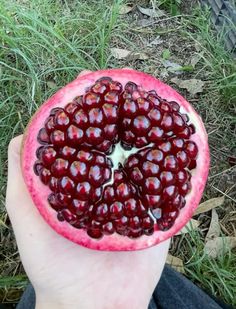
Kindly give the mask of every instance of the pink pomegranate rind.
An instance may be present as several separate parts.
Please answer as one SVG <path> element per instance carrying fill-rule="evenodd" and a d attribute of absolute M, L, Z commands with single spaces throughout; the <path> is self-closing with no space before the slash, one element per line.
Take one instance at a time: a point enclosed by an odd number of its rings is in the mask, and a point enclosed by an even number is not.
<path fill-rule="evenodd" d="M 175 235 L 189 221 L 198 205 L 202 196 L 208 175 L 209 165 L 209 155 L 208 138 L 202 120 L 191 105 L 178 93 L 173 89 L 150 75 L 130 69 L 113 69 L 93 72 L 79 77 L 61 89 L 44 103 L 32 118 L 24 135 L 21 158 L 22 164 L 22 170 L 25 182 L 34 203 L 45 220 L 57 233 L 72 241 L 85 247 L 98 250 L 115 251 L 125 251 L 138 250 L 153 246 Z M 102 239 L 97 240 L 89 237 L 85 230 L 81 229 L 76 229 L 65 221 L 62 222 L 58 221 L 57 214 L 48 204 L 48 197 L 51 192 L 47 186 L 43 185 L 39 178 L 33 172 L 33 168 L 35 161 L 35 153 L 38 147 L 37 138 L 38 132 L 45 120 L 46 115 L 48 115 L 50 110 L 55 107 L 63 107 L 69 102 L 79 95 L 83 95 L 87 87 L 94 84 L 98 79 L 105 76 L 109 77 L 120 82 L 123 86 L 130 81 L 142 86 L 146 91 L 156 90 L 159 96 L 168 101 L 175 101 L 180 105 L 183 112 L 188 114 L 191 122 L 195 125 L 196 133 L 192 135 L 190 139 L 196 143 L 198 147 L 197 168 L 193 169 L 191 181 L 192 187 L 190 193 L 186 195 L 186 205 L 181 210 L 174 224 L 169 230 L 165 231 L 156 230 L 151 236 L 142 236 L 136 239 L 125 237 L 115 233 L 108 236 L 104 235 Z"/>

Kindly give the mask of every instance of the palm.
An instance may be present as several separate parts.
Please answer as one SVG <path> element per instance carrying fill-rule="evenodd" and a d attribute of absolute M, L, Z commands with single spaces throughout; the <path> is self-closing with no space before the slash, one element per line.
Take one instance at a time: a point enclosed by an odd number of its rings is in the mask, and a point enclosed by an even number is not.
<path fill-rule="evenodd" d="M 19 152 L 21 138 L 17 138 L 11 147 L 13 148 L 12 161 L 9 165 L 9 173 L 7 199 L 7 207 L 16 236 L 23 264 L 28 275 L 36 290 L 37 297 L 53 301 L 57 300 L 72 305 L 79 302 L 81 308 L 113 308 L 146 308 L 152 292 L 159 279 L 166 257 L 169 241 L 152 248 L 141 251 L 129 252 L 108 252 L 94 251 L 77 245 L 56 234 L 42 219 L 34 205 L 24 184 L 20 169 Z"/>

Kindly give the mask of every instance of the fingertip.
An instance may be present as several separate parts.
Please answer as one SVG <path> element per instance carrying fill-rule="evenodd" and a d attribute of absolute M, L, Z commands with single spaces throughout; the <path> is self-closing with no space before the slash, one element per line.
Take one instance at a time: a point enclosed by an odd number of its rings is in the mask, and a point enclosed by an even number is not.
<path fill-rule="evenodd" d="M 12 155 L 10 154 L 15 153 L 19 154 L 20 152 L 21 145 L 22 143 L 23 135 L 19 135 L 19 136 L 13 138 L 10 142 L 8 148 L 8 155 Z"/>

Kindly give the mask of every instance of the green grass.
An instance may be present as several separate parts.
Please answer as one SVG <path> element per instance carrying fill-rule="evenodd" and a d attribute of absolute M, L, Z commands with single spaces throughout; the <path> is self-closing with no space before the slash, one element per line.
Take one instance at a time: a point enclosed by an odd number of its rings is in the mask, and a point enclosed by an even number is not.
<path fill-rule="evenodd" d="M 27 282 L 20 265 L 14 238 L 4 208 L 7 168 L 7 146 L 12 137 L 23 132 L 31 116 L 43 101 L 53 94 L 56 90 L 75 78 L 82 69 L 95 70 L 108 67 L 130 66 L 158 76 L 163 68 L 163 53 L 168 54 L 168 60 L 180 62 L 183 67 L 189 68 L 188 57 L 197 46 L 201 58 L 196 67 L 187 70 L 181 78 L 199 78 L 206 82 L 205 93 L 199 95 L 196 100 L 184 92 L 188 99 L 194 99 L 193 103 L 204 119 L 209 135 L 212 157 L 211 177 L 206 192 L 206 199 L 216 195 L 213 186 L 221 189 L 219 174 L 228 169 L 227 158 L 236 148 L 234 134 L 236 118 L 232 111 L 236 96 L 236 71 L 235 62 L 223 46 L 222 40 L 224 33 L 217 34 L 213 31 L 209 21 L 209 12 L 204 12 L 199 8 L 184 16 L 164 16 L 163 21 L 150 27 L 135 26 L 136 14 L 119 17 L 119 6 L 126 1 L 118 0 L 114 1 L 102 0 L 93 1 L 31 0 L 2 0 L 0 4 L 0 195 L 0 278 L 0 291 L 4 285 L 7 289 L 24 287 Z M 204 238 L 197 233 L 183 238 L 176 254 L 184 259 L 187 276 L 192 280 L 213 294 L 219 296 L 230 304 L 236 304 L 233 293 L 236 289 L 234 277 L 236 273 L 236 255 L 232 252 L 213 261 L 203 254 Z M 147 51 L 149 59 L 142 61 L 124 59 L 120 61 L 111 57 L 109 47 L 119 47 L 137 51 Z M 181 1 L 166 1 L 150 1 L 150 6 L 162 3 L 162 7 L 174 15 L 173 4 L 179 11 Z M 163 41 L 161 45 L 146 50 L 146 42 L 154 39 L 158 34 Z M 175 45 L 182 44 L 183 48 L 178 50 L 174 49 Z M 186 53 L 185 59 L 181 59 L 189 47 L 190 53 Z"/>
<path fill-rule="evenodd" d="M 228 31 L 234 29 L 236 32 L 236 26 L 232 21 L 228 27 L 225 26 L 219 33 L 213 31 L 210 19 L 210 11 L 201 9 L 199 6 L 193 12 L 191 16 L 184 21 L 187 27 L 193 27 L 195 32 L 187 31 L 186 34 L 199 45 L 201 49 L 204 53 L 201 60 L 202 65 L 200 70 L 205 70 L 209 72 L 208 80 L 211 81 L 209 89 L 213 93 L 219 93 L 225 104 L 227 110 L 236 100 L 236 62 L 232 58 L 231 53 L 226 50 L 224 46 L 224 38 Z"/>
<path fill-rule="evenodd" d="M 235 296 L 236 284 L 235 278 L 236 272 L 236 257 L 235 253 L 226 250 L 225 253 L 220 255 L 217 259 L 209 258 L 204 252 L 204 239 L 198 231 L 192 231 L 188 236 L 182 236 L 180 242 L 180 246 L 179 257 L 185 261 L 185 267 L 186 275 L 196 284 L 212 295 L 223 300 L 229 304 L 236 305 L 236 300 Z"/>

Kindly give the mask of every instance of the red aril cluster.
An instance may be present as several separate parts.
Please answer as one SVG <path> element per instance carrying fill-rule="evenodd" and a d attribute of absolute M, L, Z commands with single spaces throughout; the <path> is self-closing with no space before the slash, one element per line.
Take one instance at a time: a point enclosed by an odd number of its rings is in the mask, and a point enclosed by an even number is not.
<path fill-rule="evenodd" d="M 63 107 L 54 107 L 47 116 L 44 125 L 38 132 L 38 145 L 34 167 L 34 171 L 44 185 L 48 186 L 51 192 L 48 197 L 49 204 L 57 213 L 58 221 L 66 222 L 75 228 L 85 230 L 91 238 L 99 239 L 106 235 L 117 234 L 131 238 L 137 238 L 143 235 L 152 235 L 155 230 L 166 231 L 172 227 L 181 210 L 186 204 L 186 195 L 191 191 L 191 169 L 195 168 L 198 149 L 197 144 L 190 139 L 195 132 L 195 127 L 189 120 L 188 115 L 181 112 L 180 105 L 176 102 L 163 100 L 154 90 L 146 91 L 141 86 L 129 81 L 124 86 L 119 82 L 104 76 L 88 88 L 83 95 L 77 96 Z M 123 162 L 114 162 L 118 158 L 113 156 L 117 143 L 122 146 L 124 154 L 130 151 L 128 155 L 119 155 Z"/>

